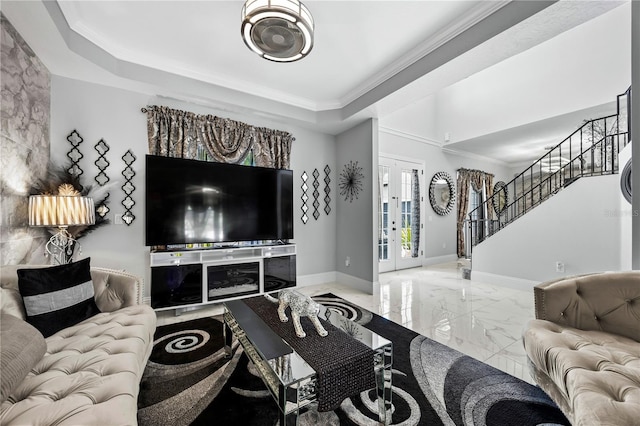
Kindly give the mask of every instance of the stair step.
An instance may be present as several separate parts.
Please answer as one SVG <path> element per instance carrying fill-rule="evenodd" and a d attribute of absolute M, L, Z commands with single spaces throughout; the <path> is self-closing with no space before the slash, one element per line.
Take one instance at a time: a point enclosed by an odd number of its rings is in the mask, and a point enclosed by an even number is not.
<path fill-rule="evenodd" d="M 576 177 L 566 178 L 564 182 L 564 187 L 566 187 L 568 186 L 579 179 L 581 177 L 579 176 L 574 176 Z"/>

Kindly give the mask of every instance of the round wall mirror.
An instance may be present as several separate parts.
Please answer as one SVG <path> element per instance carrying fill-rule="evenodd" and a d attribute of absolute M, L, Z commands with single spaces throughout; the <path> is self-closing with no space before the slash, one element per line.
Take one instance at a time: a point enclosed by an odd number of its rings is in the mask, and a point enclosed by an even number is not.
<path fill-rule="evenodd" d="M 505 210 L 508 202 L 508 192 L 506 184 L 502 181 L 498 181 L 494 186 L 493 191 L 492 204 L 495 211 L 498 216 Z"/>
<path fill-rule="evenodd" d="M 437 172 L 431 180 L 429 190 L 429 197 L 430 203 L 434 211 L 439 215 L 447 215 L 453 207 L 455 202 L 455 187 L 451 176 L 445 172 Z"/>
<path fill-rule="evenodd" d="M 632 202 L 632 158 L 626 164 L 621 174 L 620 182 L 621 188 L 622 193 L 625 199 L 631 204 Z"/>

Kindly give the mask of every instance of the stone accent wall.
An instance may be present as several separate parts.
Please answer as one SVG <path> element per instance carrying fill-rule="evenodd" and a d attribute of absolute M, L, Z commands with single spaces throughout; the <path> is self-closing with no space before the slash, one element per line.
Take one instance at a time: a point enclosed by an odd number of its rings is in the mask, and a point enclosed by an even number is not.
<path fill-rule="evenodd" d="M 50 155 L 49 140 L 50 106 L 50 73 L 7 19 L 0 13 L 1 48 L 0 53 L 0 88 L 1 92 L 0 105 L 0 264 L 44 263 L 43 246 L 49 236 L 45 229 L 28 227 L 28 192 L 35 179 L 42 178 L 46 174 Z"/>

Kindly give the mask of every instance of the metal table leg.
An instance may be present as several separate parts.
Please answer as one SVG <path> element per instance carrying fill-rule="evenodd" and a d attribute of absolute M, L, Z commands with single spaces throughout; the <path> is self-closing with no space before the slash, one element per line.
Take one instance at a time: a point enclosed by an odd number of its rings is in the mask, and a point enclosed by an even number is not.
<path fill-rule="evenodd" d="M 232 345 L 233 333 L 230 328 L 227 321 L 227 317 L 225 314 L 223 324 L 223 335 L 225 355 L 226 358 L 231 358 L 232 354 Z"/>
<path fill-rule="evenodd" d="M 374 355 L 374 366 L 377 398 L 378 400 L 378 409 L 379 419 L 382 424 L 387 425 L 391 424 L 392 410 L 392 347 L 382 349 Z"/>

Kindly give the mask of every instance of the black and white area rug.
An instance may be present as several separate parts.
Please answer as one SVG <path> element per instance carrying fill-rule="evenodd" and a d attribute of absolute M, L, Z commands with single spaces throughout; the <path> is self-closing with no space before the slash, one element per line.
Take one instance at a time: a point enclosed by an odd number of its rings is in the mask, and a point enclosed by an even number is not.
<path fill-rule="evenodd" d="M 566 425 L 570 424 L 557 407 L 541 389 L 427 338 L 331 294 L 313 298 L 393 342 L 393 408 L 392 425 L 488 425 L 493 426 Z M 231 359 L 224 358 L 221 317 L 210 317 L 157 328 L 153 351 L 141 384 L 138 417 L 140 426 L 165 425 L 278 425 L 278 407 L 241 348 L 235 345 Z M 319 413 L 313 406 L 300 416 L 299 425 L 377 425 L 375 392 L 370 391 L 345 400 L 337 411 Z"/>

